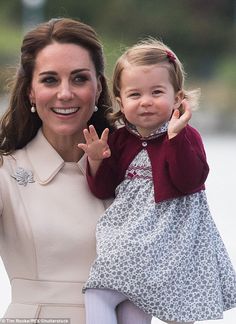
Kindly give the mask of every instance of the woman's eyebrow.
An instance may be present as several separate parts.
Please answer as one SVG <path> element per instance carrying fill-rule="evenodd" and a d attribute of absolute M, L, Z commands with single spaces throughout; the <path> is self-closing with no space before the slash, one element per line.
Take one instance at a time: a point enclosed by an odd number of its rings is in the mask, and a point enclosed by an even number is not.
<path fill-rule="evenodd" d="M 53 75 L 57 75 L 58 73 L 54 71 L 48 70 L 50 71 L 44 71 L 38 74 L 41 75 L 49 75 L 47 74 Z M 74 74 L 85 71 L 90 71 L 90 69 L 88 68 L 82 68 L 80 69 L 76 69 L 71 72 L 71 74 Z"/>

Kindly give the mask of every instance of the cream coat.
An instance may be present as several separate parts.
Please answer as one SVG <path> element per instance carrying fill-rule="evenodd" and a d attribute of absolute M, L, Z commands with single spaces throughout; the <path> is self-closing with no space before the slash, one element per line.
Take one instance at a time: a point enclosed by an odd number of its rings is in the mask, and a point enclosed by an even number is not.
<path fill-rule="evenodd" d="M 89 268 L 95 256 L 95 227 L 98 219 L 105 209 L 104 203 L 93 196 L 88 189 L 85 174 L 85 156 L 77 163 L 65 163 L 45 138 L 40 130 L 35 138 L 24 148 L 15 152 L 12 156 L 4 157 L 4 162 L 0 170 L 0 208 L 1 212 L 0 225 L 0 250 L 12 287 L 12 301 L 4 316 L 8 318 L 71 318 L 71 324 L 84 324 L 84 304 L 82 290 L 83 285 L 88 276 Z M 22 185 L 16 175 L 19 167 L 23 168 L 25 172 L 32 171 L 34 179 L 30 179 Z"/>

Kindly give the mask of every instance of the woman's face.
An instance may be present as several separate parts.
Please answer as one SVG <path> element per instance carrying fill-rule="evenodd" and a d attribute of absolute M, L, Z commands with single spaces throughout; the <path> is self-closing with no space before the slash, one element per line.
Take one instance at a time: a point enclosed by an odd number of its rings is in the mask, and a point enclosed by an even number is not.
<path fill-rule="evenodd" d="M 30 101 L 36 105 L 36 109 L 39 116 L 42 121 L 42 129 L 47 139 L 53 141 L 54 138 L 59 136 L 74 137 L 81 140 L 82 133 L 83 129 L 87 127 L 87 123 L 93 113 L 95 105 L 101 92 L 101 84 L 96 75 L 95 68 L 88 51 L 79 45 L 71 44 L 62 44 L 54 42 L 43 49 L 37 54 L 30 92 Z"/>

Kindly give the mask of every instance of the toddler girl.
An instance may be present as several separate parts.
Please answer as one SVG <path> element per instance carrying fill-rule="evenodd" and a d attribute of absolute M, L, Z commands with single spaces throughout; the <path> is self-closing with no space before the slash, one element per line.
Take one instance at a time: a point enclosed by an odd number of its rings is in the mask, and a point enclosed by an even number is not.
<path fill-rule="evenodd" d="M 113 91 L 120 108 L 112 117 L 114 121 L 124 124 L 108 137 L 108 129 L 104 131 L 100 139 L 92 126 L 84 132 L 86 143 L 78 145 L 88 154 L 88 165 L 87 178 L 91 191 L 101 199 L 115 197 L 114 201 L 101 218 L 97 226 L 97 257 L 92 267 L 85 289 L 85 294 L 87 313 L 87 324 L 108 324 L 117 323 L 114 310 L 116 305 L 128 298 L 144 312 L 167 322 L 190 323 L 197 321 L 222 318 L 223 311 L 236 306 L 236 276 L 229 257 L 209 211 L 204 184 L 209 170 L 202 141 L 198 131 L 188 124 L 192 114 L 191 109 L 197 102 L 197 91 L 185 91 L 184 86 L 184 72 L 182 64 L 174 53 L 162 42 L 153 39 L 141 42 L 127 50 L 118 60 L 114 72 Z M 137 320 L 134 324 L 145 323 Z"/>

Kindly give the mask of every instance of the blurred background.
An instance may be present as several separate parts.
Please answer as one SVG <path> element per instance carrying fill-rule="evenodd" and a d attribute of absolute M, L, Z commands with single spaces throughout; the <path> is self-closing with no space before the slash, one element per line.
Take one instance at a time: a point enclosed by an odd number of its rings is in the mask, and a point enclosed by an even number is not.
<path fill-rule="evenodd" d="M 81 19 L 84 22 L 92 25 L 98 33 L 103 43 L 107 61 L 107 75 L 110 76 L 115 61 L 125 47 L 146 36 L 153 36 L 161 39 L 173 49 L 184 64 L 187 73 L 186 88 L 200 87 L 202 92 L 201 109 L 196 114 L 196 122 L 202 132 L 236 132 L 236 111 L 235 107 L 236 93 L 236 0 L 109 0 L 88 0 L 84 1 L 66 0 L 0 0 L 0 93 L 2 100 L 5 96 L 7 82 L 14 73 L 14 68 L 17 62 L 23 33 L 39 22 L 50 18 L 63 16 Z"/>
<path fill-rule="evenodd" d="M 8 100 L 8 85 L 14 75 L 17 66 L 23 34 L 29 29 L 42 21 L 57 17 L 68 17 L 80 19 L 84 22 L 89 24 L 97 31 L 103 44 L 106 58 L 106 74 L 110 80 L 115 61 L 126 47 L 147 36 L 159 38 L 172 48 L 184 64 L 187 74 L 185 89 L 201 88 L 201 102 L 199 110 L 194 112 L 191 124 L 199 129 L 203 137 L 211 170 L 207 183 L 208 198 L 212 213 L 234 264 L 236 267 L 236 244 L 235 239 L 236 217 L 235 213 L 236 153 L 236 18 L 236 0 L 101 0 L 88 0 L 84 1 L 66 0 L 0 0 L 0 114 L 6 109 Z M 0 318 L 10 299 L 10 290 L 6 275 L 0 263 Z M 226 313 L 224 320 L 215 321 L 218 324 L 235 324 L 236 318 L 236 309 Z M 153 323 L 162 323 L 154 318 Z M 205 324 L 210 322 L 201 322 Z"/>

